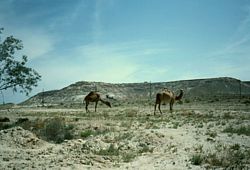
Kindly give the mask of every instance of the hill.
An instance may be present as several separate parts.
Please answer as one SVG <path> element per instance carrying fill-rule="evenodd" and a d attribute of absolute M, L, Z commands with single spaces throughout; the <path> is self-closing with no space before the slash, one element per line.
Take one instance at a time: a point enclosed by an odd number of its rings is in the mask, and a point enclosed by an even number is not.
<path fill-rule="evenodd" d="M 216 97 L 222 99 L 237 98 L 246 96 L 250 95 L 250 82 L 243 82 L 237 79 L 228 77 L 222 77 L 220 78 L 198 79 L 190 80 L 186 80 L 167 82 L 158 82 L 150 83 L 152 82 L 136 83 L 124 83 L 118 84 L 99 82 L 91 82 L 83 81 L 77 82 L 59 90 L 47 91 L 38 94 L 23 102 L 22 104 L 27 105 L 38 105 L 44 103 L 54 105 L 58 105 L 79 104 L 83 102 L 83 98 L 91 91 L 97 90 L 102 96 L 102 98 L 107 98 L 110 100 L 119 101 L 121 102 L 128 101 L 131 103 L 137 103 L 140 101 L 144 101 L 146 100 L 151 102 L 154 101 L 155 95 L 158 92 L 162 90 L 160 89 L 166 88 L 170 89 L 177 93 L 179 92 L 179 89 L 183 89 L 185 94 L 184 97 L 187 101 L 194 100 L 210 100 Z"/>

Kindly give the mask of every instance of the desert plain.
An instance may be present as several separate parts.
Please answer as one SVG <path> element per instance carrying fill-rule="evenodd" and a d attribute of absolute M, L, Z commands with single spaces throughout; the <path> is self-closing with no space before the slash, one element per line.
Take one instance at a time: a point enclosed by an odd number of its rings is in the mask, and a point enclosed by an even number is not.
<path fill-rule="evenodd" d="M 1 125 L 0 136 L 0 169 L 231 169 L 250 169 L 250 105 L 248 99 L 242 100 L 218 101 L 197 102 L 187 101 L 180 103 L 175 103 L 174 110 L 170 113 L 168 105 L 162 105 L 163 115 L 158 110 L 154 116 L 154 103 L 150 102 L 142 104 L 125 105 L 121 104 L 108 108 L 102 104 L 98 105 L 97 112 L 94 112 L 94 104 L 89 105 L 90 112 L 86 113 L 84 105 L 80 105 L 76 107 L 50 106 L 42 106 L 31 107 L 18 105 L 2 106 L 0 110 Z"/>

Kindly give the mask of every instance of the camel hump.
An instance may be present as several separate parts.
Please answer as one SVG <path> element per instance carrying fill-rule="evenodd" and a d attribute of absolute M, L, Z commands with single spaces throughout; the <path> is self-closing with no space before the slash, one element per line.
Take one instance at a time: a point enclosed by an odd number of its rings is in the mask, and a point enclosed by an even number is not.
<path fill-rule="evenodd" d="M 91 101 L 92 100 L 99 99 L 100 97 L 101 96 L 97 93 L 93 91 L 92 91 L 87 95 L 85 96 L 84 100 L 86 101 L 87 100 Z"/>
<path fill-rule="evenodd" d="M 169 89 L 165 87 L 165 89 L 164 87 L 162 91 L 165 92 L 169 92 L 170 94 L 171 90 L 169 90 Z"/>
<path fill-rule="evenodd" d="M 101 96 L 96 92 L 92 91 L 86 96 Z"/>
<path fill-rule="evenodd" d="M 93 91 L 92 91 L 87 95 L 92 95 L 97 94 Z"/>

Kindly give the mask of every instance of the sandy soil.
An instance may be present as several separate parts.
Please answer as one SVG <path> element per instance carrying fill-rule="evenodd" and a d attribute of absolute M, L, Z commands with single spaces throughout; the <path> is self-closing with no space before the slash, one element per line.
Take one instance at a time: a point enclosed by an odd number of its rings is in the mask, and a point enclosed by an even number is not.
<path fill-rule="evenodd" d="M 250 168 L 250 106 L 232 103 L 230 104 L 219 104 L 211 103 L 209 104 L 190 105 L 192 104 L 176 105 L 174 111 L 170 113 L 167 106 L 161 107 L 164 113 L 162 116 L 158 111 L 156 116 L 153 115 L 153 107 L 144 107 L 138 106 L 128 107 L 117 107 L 109 109 L 103 106 L 99 107 L 97 112 L 86 113 L 82 108 L 71 109 L 59 108 L 31 108 L 17 107 L 0 110 L 0 118 L 8 117 L 11 122 L 2 122 L 2 130 L 0 130 L 0 169 L 151 169 L 211 169 L 209 168 L 222 169 L 231 167 L 238 168 Z M 49 127 L 47 123 L 53 119 L 64 122 L 63 126 L 67 127 L 72 138 L 57 142 L 46 138 L 50 132 L 61 127 L 54 125 L 51 131 L 43 130 Z M 20 118 L 27 118 L 28 120 L 20 121 Z M 56 131 L 56 133 L 65 133 L 65 131 Z M 89 108 L 93 110 L 92 104 Z"/>

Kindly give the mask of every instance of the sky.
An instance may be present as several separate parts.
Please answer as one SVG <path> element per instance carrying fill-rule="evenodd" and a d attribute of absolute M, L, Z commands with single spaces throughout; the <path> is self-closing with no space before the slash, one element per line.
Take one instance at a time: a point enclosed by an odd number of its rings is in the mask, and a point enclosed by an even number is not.
<path fill-rule="evenodd" d="M 29 95 L 14 93 L 11 89 L 2 92 L 1 101 L 18 103 L 42 91 L 60 89 L 78 81 L 91 81 L 112 83 L 153 82 L 160 82 L 217 77 L 233 77 L 245 81 L 250 79 L 250 0 L 71 0 L 0 0 L 0 27 L 4 28 L 1 39 L 11 35 L 22 40 L 24 47 L 17 55 L 28 55 L 28 66 L 34 69 L 41 75 L 42 79 Z"/>

